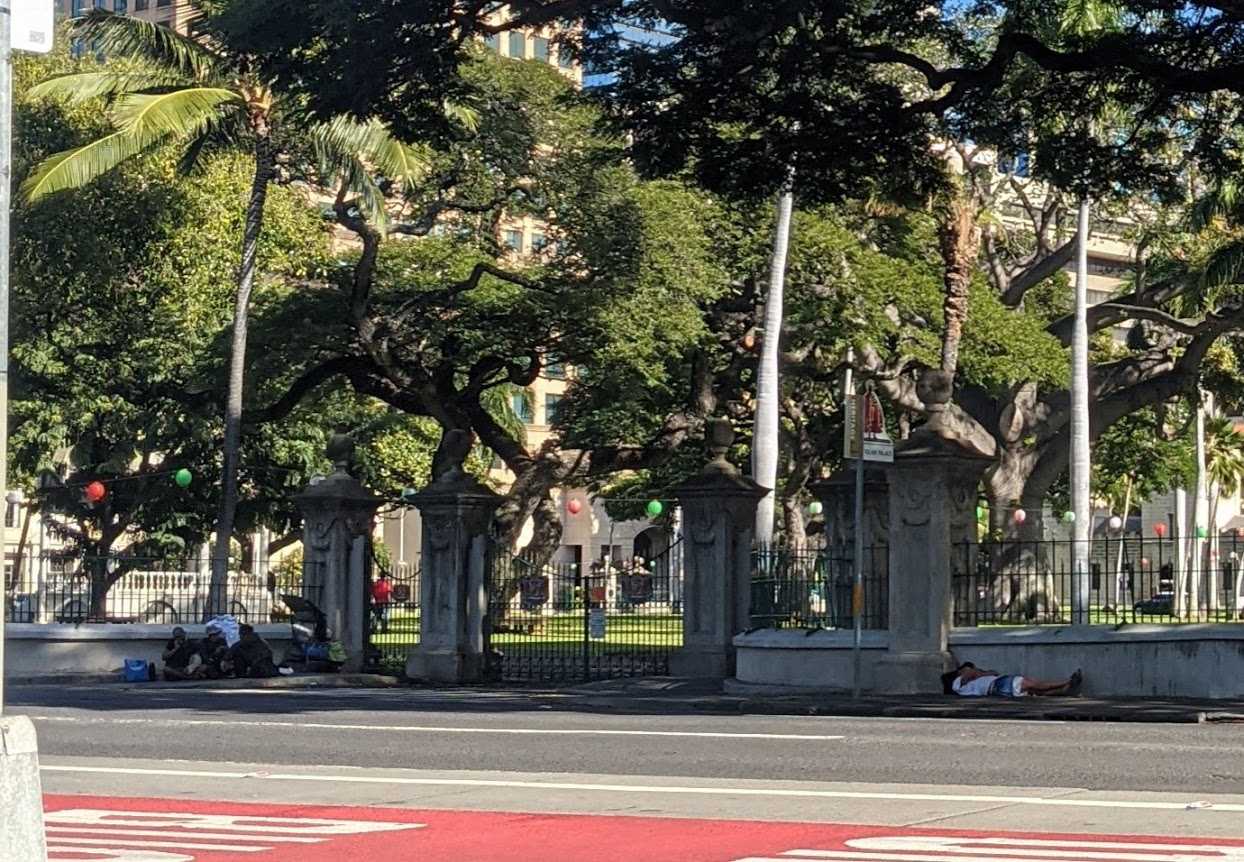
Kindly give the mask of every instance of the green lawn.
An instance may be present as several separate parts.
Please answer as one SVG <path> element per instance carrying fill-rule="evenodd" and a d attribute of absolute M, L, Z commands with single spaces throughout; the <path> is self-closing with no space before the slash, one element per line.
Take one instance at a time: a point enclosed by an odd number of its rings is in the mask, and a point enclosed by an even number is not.
<path fill-rule="evenodd" d="M 594 646 L 617 647 L 645 647 L 670 649 L 682 646 L 683 633 L 681 616 L 672 614 L 652 615 L 629 614 L 620 612 L 606 615 L 606 638 L 590 640 Z M 529 647 L 536 649 L 554 649 L 555 644 L 577 643 L 583 639 L 584 624 L 582 612 L 568 612 L 545 617 L 521 617 L 522 624 L 535 624 L 539 627 L 530 634 L 518 632 L 499 632 L 492 635 L 491 642 L 494 646 Z M 373 634 L 372 641 L 377 647 L 412 645 L 418 642 L 419 615 L 417 611 L 391 613 L 387 632 Z"/>

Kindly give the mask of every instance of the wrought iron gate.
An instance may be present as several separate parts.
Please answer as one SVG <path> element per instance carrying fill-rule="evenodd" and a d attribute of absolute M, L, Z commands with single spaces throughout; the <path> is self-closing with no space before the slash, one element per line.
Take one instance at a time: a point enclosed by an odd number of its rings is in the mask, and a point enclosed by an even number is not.
<path fill-rule="evenodd" d="M 542 564 L 498 550 L 491 553 L 488 569 L 488 610 L 485 634 L 490 674 L 497 679 L 558 681 L 587 680 L 668 674 L 670 654 L 682 644 L 683 557 L 681 539 L 649 561 L 598 561 L 585 568 L 572 564 Z"/>
<path fill-rule="evenodd" d="M 383 563 L 375 556 L 373 550 L 367 588 L 368 628 L 366 665 L 371 669 L 400 675 L 405 669 L 409 653 L 419 643 L 421 622 L 420 605 L 420 565 L 417 557 L 412 561 Z M 376 601 L 375 584 L 382 578 L 388 581 L 388 601 Z"/>

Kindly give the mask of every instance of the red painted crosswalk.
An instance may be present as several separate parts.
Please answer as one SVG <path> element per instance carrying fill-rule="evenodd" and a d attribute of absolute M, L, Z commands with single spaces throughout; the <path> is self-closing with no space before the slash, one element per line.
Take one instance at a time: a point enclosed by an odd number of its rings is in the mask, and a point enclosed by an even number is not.
<path fill-rule="evenodd" d="M 246 859 L 255 862 L 326 862 L 347 859 L 369 862 L 580 862 L 634 862 L 810 862 L 815 859 L 842 862 L 1244 862 L 1244 840 L 1210 840 L 905 829 L 854 825 L 448 811 L 284 805 L 64 796 L 47 796 L 46 803 L 50 860 L 69 862 L 221 862 Z"/>

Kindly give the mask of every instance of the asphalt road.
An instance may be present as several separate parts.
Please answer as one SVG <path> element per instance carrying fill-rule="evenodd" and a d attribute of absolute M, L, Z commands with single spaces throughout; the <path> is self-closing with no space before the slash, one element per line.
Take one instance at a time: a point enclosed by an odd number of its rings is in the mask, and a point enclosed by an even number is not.
<path fill-rule="evenodd" d="M 524 696 L 392 690 L 275 691 L 151 690 L 98 687 L 11 687 L 7 710 L 35 718 L 44 758 L 103 758 L 117 763 L 176 759 L 201 762 L 468 772 L 545 773 L 912 785 L 1050 788 L 1202 794 L 1244 794 L 1244 728 L 1237 725 L 1179 725 L 875 719 L 636 713 L 621 699 L 614 709 L 583 712 Z"/>

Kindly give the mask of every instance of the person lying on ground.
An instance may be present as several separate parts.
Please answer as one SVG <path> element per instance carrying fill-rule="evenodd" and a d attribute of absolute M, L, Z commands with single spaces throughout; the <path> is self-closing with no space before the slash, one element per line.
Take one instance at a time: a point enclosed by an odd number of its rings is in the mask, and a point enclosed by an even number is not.
<path fill-rule="evenodd" d="M 171 639 L 167 643 L 162 655 L 165 679 L 171 681 L 180 681 L 204 678 L 206 673 L 201 660 L 198 642 L 188 639 L 186 632 L 181 626 L 173 628 Z"/>
<path fill-rule="evenodd" d="M 1065 681 L 1046 681 L 1027 676 L 1003 674 L 997 671 L 977 669 L 974 664 L 968 662 L 961 665 L 955 670 L 942 675 L 944 693 L 968 697 L 998 696 L 1011 697 L 1034 696 L 1075 696 L 1079 693 L 1083 677 L 1082 671 L 1078 669 Z"/>
<path fill-rule="evenodd" d="M 278 672 L 271 647 L 257 634 L 250 624 L 242 624 L 239 628 L 240 640 L 228 650 L 228 662 L 235 677 L 242 678 L 263 678 L 276 676 Z"/>

